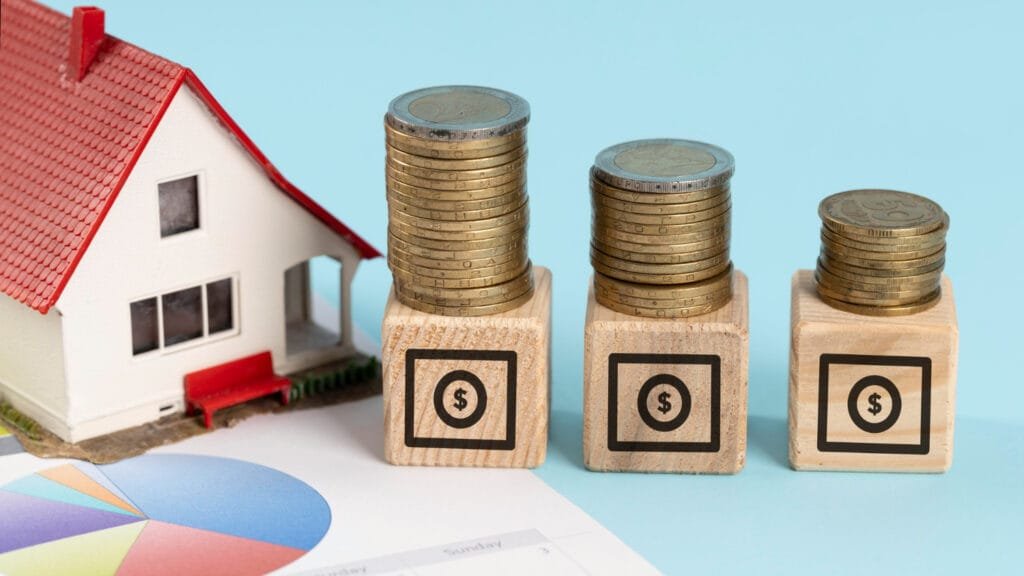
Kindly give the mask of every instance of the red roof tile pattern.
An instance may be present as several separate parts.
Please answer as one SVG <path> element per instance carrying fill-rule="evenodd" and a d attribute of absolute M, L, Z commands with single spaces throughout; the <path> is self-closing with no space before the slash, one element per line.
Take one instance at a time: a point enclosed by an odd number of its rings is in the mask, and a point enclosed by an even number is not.
<path fill-rule="evenodd" d="M 263 168 L 279 188 L 354 246 L 365 259 L 380 256 L 378 251 L 285 179 L 240 129 L 191 70 L 108 35 L 83 80 L 76 82 L 67 67 L 71 18 L 29 0 L 0 0 L 0 292 L 44 314 L 55 304 L 167 108 L 183 83 L 193 90 Z"/>

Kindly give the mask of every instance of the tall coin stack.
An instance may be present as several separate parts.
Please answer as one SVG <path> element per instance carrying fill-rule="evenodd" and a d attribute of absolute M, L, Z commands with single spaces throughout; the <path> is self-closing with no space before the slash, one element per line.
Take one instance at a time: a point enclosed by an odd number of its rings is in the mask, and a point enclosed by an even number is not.
<path fill-rule="evenodd" d="M 391 102 L 385 120 L 387 150 L 386 175 L 389 214 L 388 261 L 399 301 L 419 311 L 450 316 L 479 316 L 512 310 L 529 300 L 533 292 L 532 270 L 527 251 L 528 203 L 526 188 L 526 125 L 529 119 L 529 103 L 516 95 L 496 89 L 468 86 L 447 86 L 422 89 L 400 96 Z"/>
<path fill-rule="evenodd" d="M 819 214 L 823 223 L 821 234 L 822 245 L 816 271 L 817 291 L 823 301 L 838 309 L 866 315 L 891 316 L 910 314 L 926 310 L 938 302 L 941 296 L 941 280 L 945 259 L 945 238 L 949 225 L 949 217 L 938 204 L 926 198 L 909 193 L 889 190 L 853 190 L 829 196 L 819 204 Z"/>
<path fill-rule="evenodd" d="M 718 147 L 694 141 L 670 139 L 653 139 L 629 142 L 610 147 L 599 153 L 591 170 L 591 186 L 593 211 L 591 261 L 595 271 L 594 280 L 595 297 L 599 303 L 612 310 L 637 316 L 669 318 L 690 317 L 710 312 L 724 306 L 732 298 L 733 270 L 729 254 L 730 222 L 730 202 L 729 181 L 734 171 L 734 160 L 731 154 Z"/>

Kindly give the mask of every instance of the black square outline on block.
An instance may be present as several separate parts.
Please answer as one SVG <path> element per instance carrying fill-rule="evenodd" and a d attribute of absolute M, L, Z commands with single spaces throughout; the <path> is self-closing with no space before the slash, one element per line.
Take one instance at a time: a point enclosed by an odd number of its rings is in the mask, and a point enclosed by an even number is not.
<path fill-rule="evenodd" d="M 718 452 L 720 448 L 721 404 L 721 358 L 717 355 L 612 353 L 608 358 L 609 373 L 608 378 L 608 450 L 618 452 Z M 617 436 L 618 430 L 618 368 L 620 364 L 667 364 L 690 365 L 708 365 L 711 369 L 711 437 L 709 442 L 620 441 Z"/>
<path fill-rule="evenodd" d="M 408 349 L 406 353 L 405 376 L 405 446 L 413 448 L 435 448 L 497 450 L 515 450 L 516 420 L 517 355 L 515 351 L 436 349 Z M 417 360 L 467 360 L 502 361 L 507 363 L 507 406 L 505 438 L 500 440 L 490 439 L 434 438 L 415 436 L 415 364 Z"/>
<path fill-rule="evenodd" d="M 930 446 L 931 376 L 931 359 L 926 357 L 866 355 L 846 354 L 822 354 L 820 358 L 817 442 L 818 452 L 835 452 L 924 455 L 929 453 Z M 917 367 L 922 368 L 920 440 L 918 444 L 901 444 L 858 442 L 831 442 L 827 440 L 828 410 L 829 367 L 834 364 L 844 364 L 894 367 Z"/>

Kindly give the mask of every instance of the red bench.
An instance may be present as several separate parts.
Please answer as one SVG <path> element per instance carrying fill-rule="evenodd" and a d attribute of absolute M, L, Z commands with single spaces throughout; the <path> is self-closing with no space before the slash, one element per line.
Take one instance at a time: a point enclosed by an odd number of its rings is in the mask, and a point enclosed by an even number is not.
<path fill-rule="evenodd" d="M 203 410 L 205 427 L 212 428 L 212 416 L 217 410 L 272 394 L 279 394 L 283 404 L 289 404 L 291 381 L 274 373 L 270 350 L 188 374 L 184 377 L 185 396 L 188 415 L 194 414 L 198 410 Z"/>

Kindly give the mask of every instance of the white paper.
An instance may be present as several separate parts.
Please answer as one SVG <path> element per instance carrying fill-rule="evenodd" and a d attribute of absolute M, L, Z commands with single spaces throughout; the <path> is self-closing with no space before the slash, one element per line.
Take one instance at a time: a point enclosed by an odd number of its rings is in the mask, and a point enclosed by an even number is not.
<path fill-rule="evenodd" d="M 413 467 L 387 465 L 383 453 L 383 410 L 380 396 L 346 404 L 251 417 L 231 428 L 219 429 L 151 452 L 193 454 L 234 458 L 268 466 L 294 476 L 312 486 L 327 500 L 332 512 L 331 527 L 321 542 L 309 552 L 277 573 L 351 574 L 360 573 L 425 575 L 442 574 L 656 574 L 656 570 L 612 534 L 528 470 Z M 26 453 L 0 457 L 0 486 L 39 469 L 57 466 L 65 461 L 39 459 Z M 356 339 L 368 353 L 376 345 L 362 333 Z"/>
<path fill-rule="evenodd" d="M 528 470 L 403 467 L 388 465 L 383 458 L 383 416 L 380 396 L 355 402 L 315 409 L 255 416 L 229 429 L 219 429 L 152 452 L 194 454 L 234 458 L 265 465 L 297 477 L 319 491 L 332 508 L 332 525 L 323 540 L 304 557 L 278 571 L 283 574 L 323 569 L 368 560 L 392 558 L 415 551 L 466 542 L 514 537 L 516 533 L 531 532 L 539 539 L 527 546 L 508 547 L 496 553 L 454 558 L 449 562 L 398 564 L 403 569 L 379 574 L 657 574 L 646 561 Z M 53 467 L 67 461 L 40 459 L 25 453 L 0 457 L 0 486 L 43 468 Z"/>

